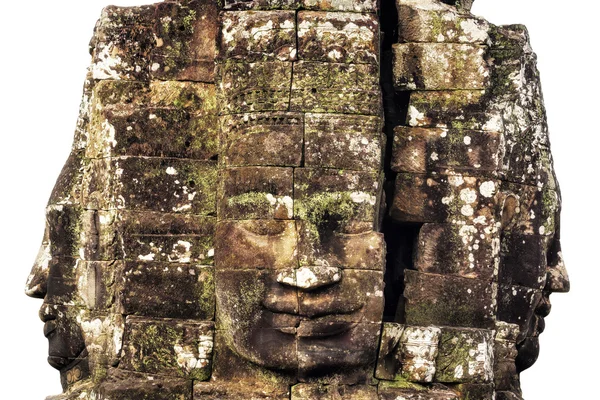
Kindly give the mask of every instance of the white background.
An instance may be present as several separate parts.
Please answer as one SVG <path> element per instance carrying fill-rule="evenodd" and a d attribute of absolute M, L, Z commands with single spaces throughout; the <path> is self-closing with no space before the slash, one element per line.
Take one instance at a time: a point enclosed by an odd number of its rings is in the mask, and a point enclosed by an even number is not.
<path fill-rule="evenodd" d="M 23 294 L 24 282 L 37 252 L 43 231 L 45 204 L 70 148 L 86 68 L 89 62 L 87 46 L 101 9 L 110 0 L 48 1 L 35 0 L 25 1 L 12 0 L 2 4 L 0 27 L 0 151 L 0 246 L 2 277 L 0 281 L 1 310 L 0 333 L 2 398 L 25 400 L 42 399 L 46 395 L 60 392 L 58 373 L 45 363 L 47 346 L 37 314 L 41 301 L 27 298 Z M 599 117 L 598 17 L 600 8 L 594 0 L 476 0 L 473 11 L 494 23 L 524 23 L 529 27 L 533 47 L 538 55 L 550 127 L 555 166 L 563 193 L 562 244 L 572 282 L 572 293 L 552 295 L 553 309 L 541 340 L 541 354 L 537 364 L 522 375 L 522 386 L 526 400 L 594 399 L 600 353 L 598 348 L 597 295 L 600 290 L 600 272 L 597 249 L 600 207 L 598 184 L 600 140 Z M 141 5 L 146 1 L 116 0 L 117 5 Z"/>

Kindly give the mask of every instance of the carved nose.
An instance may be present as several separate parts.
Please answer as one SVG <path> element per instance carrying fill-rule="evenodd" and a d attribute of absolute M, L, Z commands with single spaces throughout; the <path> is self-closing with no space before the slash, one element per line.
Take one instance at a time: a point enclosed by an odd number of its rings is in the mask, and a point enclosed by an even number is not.
<path fill-rule="evenodd" d="M 299 268 L 289 268 L 279 273 L 277 277 L 277 282 L 289 286 L 296 287 L 303 290 L 308 291 L 334 284 L 340 281 L 342 277 L 342 271 L 339 267 L 319 266 L 304 266 Z"/>

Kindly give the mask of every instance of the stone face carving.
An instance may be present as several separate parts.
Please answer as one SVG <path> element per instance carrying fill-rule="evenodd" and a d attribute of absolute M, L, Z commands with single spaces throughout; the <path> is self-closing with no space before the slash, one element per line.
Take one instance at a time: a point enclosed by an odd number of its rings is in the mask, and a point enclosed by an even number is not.
<path fill-rule="evenodd" d="M 49 364 L 60 370 L 64 393 L 51 399 L 467 399 L 520 398 L 519 373 L 535 363 L 551 293 L 570 290 L 560 247 L 560 196 L 553 169 L 539 78 L 524 26 L 495 26 L 469 12 L 473 1 L 404 0 L 375 2 L 368 0 L 224 0 L 180 0 L 139 7 L 106 7 L 98 21 L 91 44 L 92 57 L 72 150 L 48 203 L 45 236 L 25 292 L 44 301 L 40 314 L 49 343 Z"/>

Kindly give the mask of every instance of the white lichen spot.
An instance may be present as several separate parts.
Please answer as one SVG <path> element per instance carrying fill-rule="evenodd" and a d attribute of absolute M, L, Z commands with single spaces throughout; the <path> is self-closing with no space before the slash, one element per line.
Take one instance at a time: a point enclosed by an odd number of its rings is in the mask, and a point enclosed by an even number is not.
<path fill-rule="evenodd" d="M 172 167 L 168 167 L 166 170 L 166 173 L 169 175 L 177 175 L 177 173 L 178 173 L 176 169 Z"/>
<path fill-rule="evenodd" d="M 439 160 L 439 156 L 438 155 L 436 152 L 432 152 L 432 155 L 431 153 L 430 157 L 432 161 L 436 161 Z"/>
<path fill-rule="evenodd" d="M 460 191 L 460 199 L 464 202 L 468 204 L 472 204 L 476 202 L 477 200 L 477 192 L 473 189 L 469 188 L 465 188 Z"/>
<path fill-rule="evenodd" d="M 472 206 L 470 205 L 464 205 L 461 209 L 461 214 L 467 217 L 469 217 L 473 215 L 474 211 Z"/>
<path fill-rule="evenodd" d="M 491 181 L 486 181 L 481 184 L 479 190 L 480 188 L 480 193 L 485 197 L 487 198 L 491 198 L 494 194 L 496 190 L 495 182 Z"/>
<path fill-rule="evenodd" d="M 155 255 L 155 253 L 150 253 L 146 255 L 138 255 L 138 259 L 141 261 L 154 261 Z"/>

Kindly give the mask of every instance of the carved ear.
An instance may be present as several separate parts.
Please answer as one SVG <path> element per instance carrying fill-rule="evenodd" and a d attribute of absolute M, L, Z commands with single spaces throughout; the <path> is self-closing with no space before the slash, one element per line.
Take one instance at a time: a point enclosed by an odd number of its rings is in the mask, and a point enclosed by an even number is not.
<path fill-rule="evenodd" d="M 443 3 L 455 6 L 458 10 L 470 11 L 472 6 L 474 2 L 474 0 L 441 0 Z"/>
<path fill-rule="evenodd" d="M 519 199 L 514 193 L 510 192 L 501 192 L 500 204 L 502 204 L 501 213 L 501 230 L 508 230 L 510 226 L 514 223 L 516 215 L 520 213 L 520 204 Z"/>

